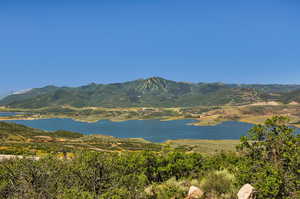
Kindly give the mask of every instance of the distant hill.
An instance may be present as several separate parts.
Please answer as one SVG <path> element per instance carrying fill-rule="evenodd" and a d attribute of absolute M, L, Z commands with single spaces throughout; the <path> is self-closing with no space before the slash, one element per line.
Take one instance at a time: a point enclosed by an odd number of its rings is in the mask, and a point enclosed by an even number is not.
<path fill-rule="evenodd" d="M 296 90 L 289 92 L 284 94 L 284 95 L 281 96 L 281 101 L 284 103 L 300 103 L 300 90 Z"/>
<path fill-rule="evenodd" d="M 4 92 L 0 93 L 0 100 L 6 97 L 8 97 L 6 96 L 13 94 L 10 92 Z"/>
<path fill-rule="evenodd" d="M 153 77 L 146 79 L 141 79 L 122 83 L 104 84 L 91 84 L 79 87 L 64 87 L 48 86 L 41 88 L 32 89 L 26 92 L 10 95 L 0 101 L 0 105 L 4 106 L 22 108 L 37 108 L 49 106 L 53 106 L 68 105 L 76 107 L 96 106 L 107 107 L 175 107 L 207 105 L 236 105 L 247 104 L 264 101 L 273 101 L 271 100 L 286 102 L 290 101 L 290 97 L 287 101 L 284 96 L 300 93 L 300 85 L 280 85 L 276 84 L 272 85 L 244 84 L 203 83 L 193 83 L 179 82 L 168 80 L 158 77 Z"/>

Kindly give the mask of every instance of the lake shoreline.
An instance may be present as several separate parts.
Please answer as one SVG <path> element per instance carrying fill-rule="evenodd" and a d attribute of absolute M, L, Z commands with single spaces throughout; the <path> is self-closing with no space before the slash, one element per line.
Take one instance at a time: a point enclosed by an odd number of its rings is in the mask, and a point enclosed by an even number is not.
<path fill-rule="evenodd" d="M 162 122 L 172 121 L 181 120 L 194 120 L 194 122 L 189 123 L 186 125 L 199 126 L 215 126 L 223 123 L 224 122 L 234 121 L 238 122 L 242 122 L 252 124 L 258 124 L 255 122 L 239 120 L 231 120 L 215 121 L 211 121 L 201 120 L 197 118 L 171 117 L 163 117 L 143 118 L 135 118 L 125 119 L 105 118 L 100 118 L 96 120 L 90 120 L 78 118 L 70 116 L 60 115 L 62 116 L 56 115 L 43 115 L 27 117 L 23 115 L 17 116 L 19 115 L 16 116 L 10 116 L 6 117 L 4 116 L 0 116 L 0 121 L 24 120 L 32 120 L 53 119 L 71 119 L 78 122 L 93 123 L 99 122 L 100 121 L 107 120 L 113 122 L 123 122 L 136 120 L 140 120 L 144 121 L 149 120 L 158 120 Z"/>
<path fill-rule="evenodd" d="M 215 126 L 228 121 L 232 121 L 243 122 L 253 124 L 263 124 L 265 120 L 275 115 L 288 116 L 291 120 L 290 125 L 295 127 L 300 128 L 300 117 L 298 113 L 300 110 L 300 105 L 287 105 L 251 104 L 253 105 L 233 106 L 228 105 L 226 106 L 210 106 L 188 107 L 175 107 L 171 108 L 155 107 L 132 107 L 124 108 L 86 107 L 79 108 L 77 107 L 67 106 L 47 107 L 35 109 L 10 108 L 6 107 L 0 107 L 0 112 L 10 113 L 9 112 L 23 113 L 16 116 L 12 116 L 0 117 L 0 121 L 7 120 L 32 120 L 56 118 L 69 118 L 81 122 L 94 123 L 103 120 L 108 120 L 114 122 L 121 122 L 135 120 L 148 120 L 157 119 L 163 121 L 169 121 L 191 119 L 196 120 L 188 125 L 199 126 Z"/>
<path fill-rule="evenodd" d="M 163 142 L 167 140 L 184 140 L 188 139 L 207 140 L 238 140 L 241 136 L 245 135 L 252 126 L 251 124 L 243 123 L 234 121 L 232 122 L 227 122 L 214 126 L 196 126 L 190 124 L 198 121 L 191 119 L 187 119 L 163 121 L 159 119 L 137 120 L 129 120 L 121 122 L 120 121 L 102 120 L 92 123 L 80 122 L 70 118 L 31 118 L 27 120 L 20 120 L 23 118 L 18 118 L 18 120 L 14 120 L 10 118 L 12 120 L 5 120 L 5 121 L 19 124 L 47 131 L 65 130 L 67 131 L 78 132 L 85 135 L 92 134 L 101 134 L 108 135 L 120 138 L 143 138 L 152 142 Z"/>

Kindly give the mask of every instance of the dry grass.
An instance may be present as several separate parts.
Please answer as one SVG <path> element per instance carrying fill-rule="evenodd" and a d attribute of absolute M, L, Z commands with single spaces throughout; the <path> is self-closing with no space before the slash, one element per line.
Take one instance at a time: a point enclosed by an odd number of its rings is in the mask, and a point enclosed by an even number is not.
<path fill-rule="evenodd" d="M 213 154 L 222 151 L 228 152 L 229 151 L 235 151 L 235 147 L 241 142 L 238 140 L 192 140 L 187 139 L 183 140 L 169 140 L 165 142 L 165 143 L 170 145 L 171 147 L 180 148 L 185 148 L 193 152 L 199 152 L 207 154 Z"/>

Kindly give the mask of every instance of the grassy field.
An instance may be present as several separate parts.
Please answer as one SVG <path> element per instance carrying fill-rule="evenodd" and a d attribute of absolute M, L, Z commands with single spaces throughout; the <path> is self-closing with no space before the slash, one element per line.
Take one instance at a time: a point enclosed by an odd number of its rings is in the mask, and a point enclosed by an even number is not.
<path fill-rule="evenodd" d="M 208 154 L 214 154 L 220 152 L 230 152 L 228 151 L 234 152 L 236 148 L 236 146 L 241 143 L 240 142 L 239 140 L 200 140 L 187 139 L 183 140 L 169 140 L 165 142 L 167 144 L 177 149 L 182 149 L 186 151 L 194 152 L 198 152 Z"/>

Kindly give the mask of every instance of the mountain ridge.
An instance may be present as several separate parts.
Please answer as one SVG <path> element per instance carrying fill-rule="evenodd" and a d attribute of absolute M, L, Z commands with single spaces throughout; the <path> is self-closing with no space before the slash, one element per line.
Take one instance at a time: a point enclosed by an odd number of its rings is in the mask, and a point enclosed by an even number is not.
<path fill-rule="evenodd" d="M 287 103 L 293 101 L 300 102 L 300 85 L 290 84 L 292 85 L 270 84 L 227 84 L 218 82 L 214 83 L 195 83 L 179 82 L 158 77 L 152 77 L 144 79 L 139 79 L 122 83 L 100 84 L 93 83 L 77 87 L 59 87 L 51 85 L 40 88 L 34 88 L 27 92 L 10 95 L 0 101 L 0 106 L 14 107 L 19 108 L 39 108 L 47 106 L 51 106 L 68 105 L 78 107 L 94 106 L 109 107 L 139 107 L 143 106 L 164 107 L 169 107 L 211 105 L 240 105 L 266 101 L 275 101 Z"/>

